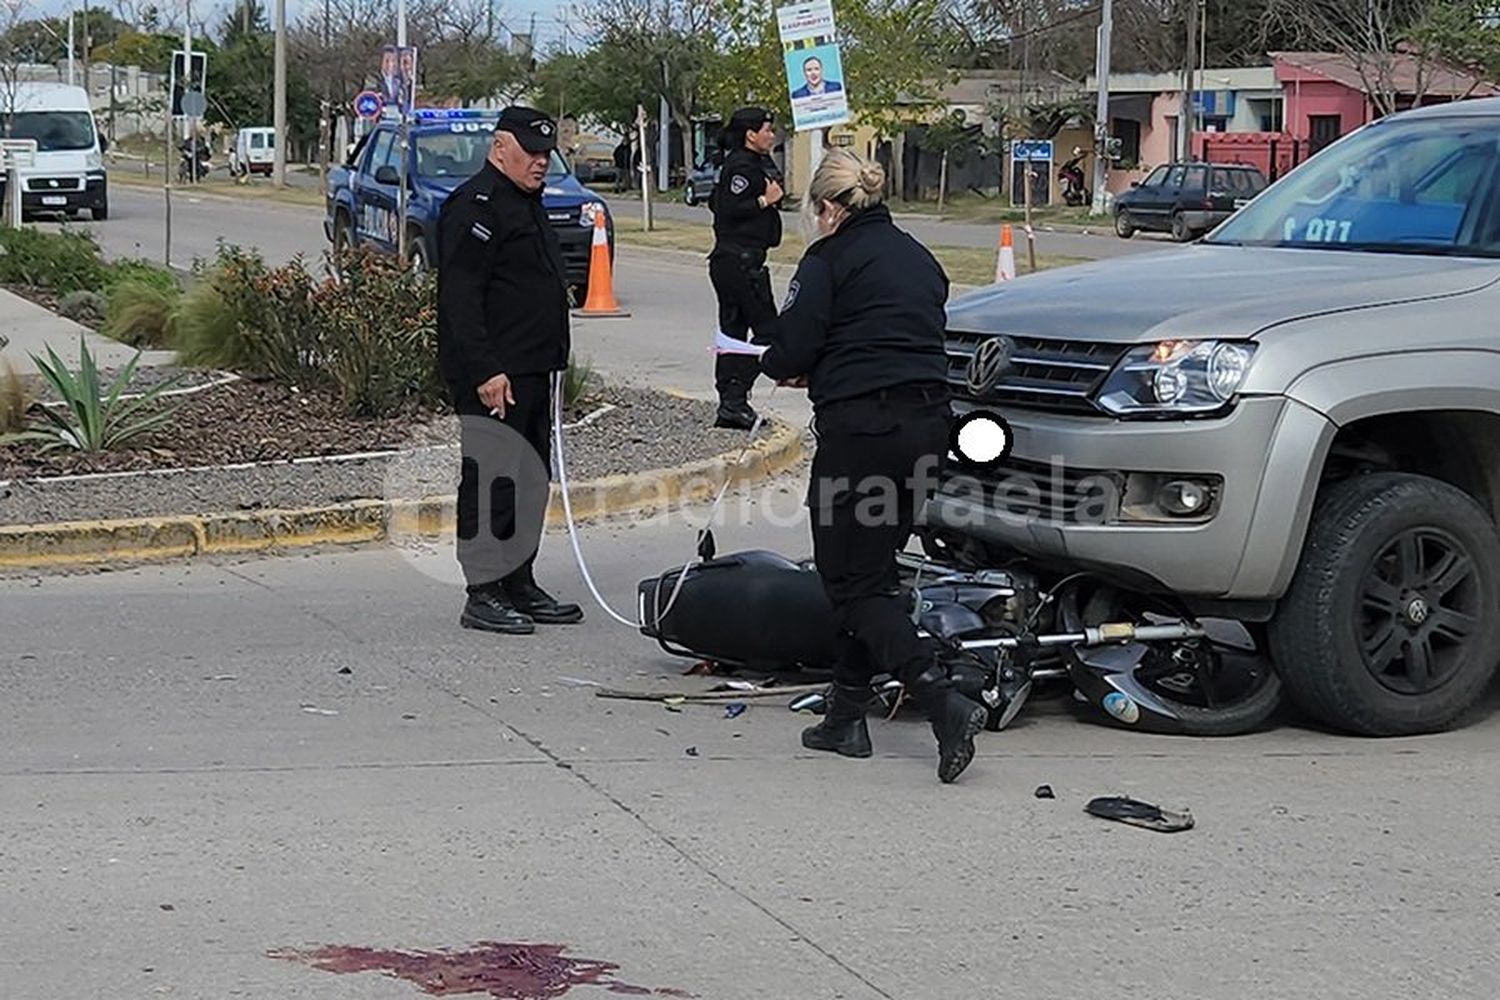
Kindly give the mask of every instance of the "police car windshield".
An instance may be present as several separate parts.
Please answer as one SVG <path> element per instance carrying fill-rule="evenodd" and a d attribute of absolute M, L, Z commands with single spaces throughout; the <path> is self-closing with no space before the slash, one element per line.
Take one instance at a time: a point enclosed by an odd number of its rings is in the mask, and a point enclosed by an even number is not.
<path fill-rule="evenodd" d="M 1452 256 L 1500 257 L 1500 205 L 1496 205 L 1497 167 L 1500 163 L 1500 116 L 1387 122 L 1368 127 L 1318 153 L 1231 218 L 1206 240 L 1209 244 L 1283 247 Z"/>
<path fill-rule="evenodd" d="M 15 113 L 10 138 L 36 140 L 38 152 L 92 149 L 96 140 L 90 114 L 80 111 L 34 111 Z"/>
<path fill-rule="evenodd" d="M 417 175 L 428 178 L 463 180 L 477 173 L 485 163 L 493 137 L 491 126 L 487 125 L 481 130 L 452 131 L 448 130 L 417 134 L 415 146 Z M 547 179 L 549 183 L 561 178 L 569 172 L 568 166 L 558 153 L 553 152 L 548 168 Z"/>

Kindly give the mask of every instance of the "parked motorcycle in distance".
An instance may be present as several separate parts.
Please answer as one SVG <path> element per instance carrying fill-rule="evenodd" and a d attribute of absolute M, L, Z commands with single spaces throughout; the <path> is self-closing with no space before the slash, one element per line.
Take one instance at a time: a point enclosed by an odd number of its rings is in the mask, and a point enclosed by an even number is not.
<path fill-rule="evenodd" d="M 1059 167 L 1058 174 L 1062 184 L 1062 191 L 1065 203 L 1070 206 L 1076 207 L 1090 204 L 1091 194 L 1087 187 L 1082 164 L 1088 155 L 1079 147 L 1074 147 L 1071 158 Z"/>

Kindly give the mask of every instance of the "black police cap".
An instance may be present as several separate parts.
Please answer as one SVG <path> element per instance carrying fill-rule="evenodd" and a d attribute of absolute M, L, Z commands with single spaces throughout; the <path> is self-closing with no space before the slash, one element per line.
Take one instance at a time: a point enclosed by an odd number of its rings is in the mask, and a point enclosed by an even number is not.
<path fill-rule="evenodd" d="M 552 118 L 542 111 L 522 106 L 510 106 L 503 110 L 495 126 L 495 132 L 508 132 L 514 136 L 522 148 L 532 153 L 548 152 L 557 148 L 557 124 Z"/>
<path fill-rule="evenodd" d="M 735 111 L 730 119 L 728 127 L 731 132 L 741 133 L 759 130 L 763 124 L 774 121 L 774 113 L 767 109 L 758 107 L 745 107 Z"/>

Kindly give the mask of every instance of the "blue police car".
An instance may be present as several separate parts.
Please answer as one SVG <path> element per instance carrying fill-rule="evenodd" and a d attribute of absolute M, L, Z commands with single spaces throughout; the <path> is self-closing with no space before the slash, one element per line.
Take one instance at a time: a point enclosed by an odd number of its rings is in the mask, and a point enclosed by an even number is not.
<path fill-rule="evenodd" d="M 413 113 L 407 162 L 408 190 L 404 224 L 407 228 L 407 255 L 413 267 L 428 269 L 437 264 L 436 235 L 438 214 L 443 201 L 459 185 L 479 171 L 485 162 L 498 113 L 471 109 L 418 109 Z M 399 246 L 400 135 L 397 121 L 382 121 L 355 146 L 345 163 L 329 172 L 324 233 L 334 247 L 367 246 L 395 254 Z M 603 214 L 613 255 L 614 239 L 612 219 L 604 202 L 577 179 L 562 156 L 554 151 L 543 195 L 543 205 L 558 235 L 575 299 L 581 302 L 587 286 L 595 219 Z"/>

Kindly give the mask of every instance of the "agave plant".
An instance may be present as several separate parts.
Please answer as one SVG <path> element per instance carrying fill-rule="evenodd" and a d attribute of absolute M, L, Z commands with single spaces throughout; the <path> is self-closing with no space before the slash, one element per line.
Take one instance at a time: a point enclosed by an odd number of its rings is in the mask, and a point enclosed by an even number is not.
<path fill-rule="evenodd" d="M 80 337 L 80 365 L 76 374 L 48 347 L 48 361 L 32 355 L 32 361 L 60 398 L 63 405 L 33 407 L 45 418 L 41 426 L 0 438 L 0 442 L 23 441 L 39 443 L 43 452 L 64 448 L 95 454 L 119 447 L 137 436 L 148 433 L 168 423 L 175 414 L 176 407 L 157 408 L 164 392 L 181 380 L 181 375 L 125 399 L 123 394 L 133 375 L 141 356 L 139 351 L 116 376 L 106 391 L 102 390 L 99 370 L 87 346 Z"/>

